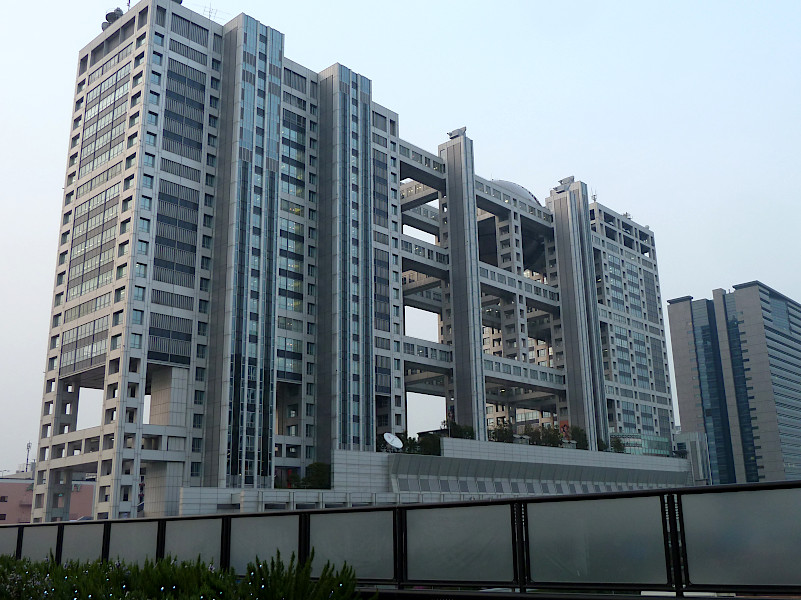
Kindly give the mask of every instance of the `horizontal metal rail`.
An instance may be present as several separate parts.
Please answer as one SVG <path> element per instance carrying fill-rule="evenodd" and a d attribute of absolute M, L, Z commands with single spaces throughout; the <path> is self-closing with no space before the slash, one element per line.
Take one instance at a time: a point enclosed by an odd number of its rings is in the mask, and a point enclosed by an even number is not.
<path fill-rule="evenodd" d="M 533 594 L 576 600 L 609 593 L 621 598 L 643 594 L 728 593 L 761 595 L 801 594 L 801 571 L 797 567 L 801 546 L 801 481 L 567 496 L 544 496 L 487 501 L 364 507 L 254 513 L 0 526 L 0 554 L 42 559 L 51 552 L 57 561 L 121 558 L 138 562 L 172 556 L 182 560 L 202 559 L 241 573 L 248 561 L 273 556 L 277 550 L 305 561 L 314 550 L 316 570 L 327 560 L 354 565 L 362 589 L 376 591 L 381 599 L 430 598 L 507 598 Z"/>

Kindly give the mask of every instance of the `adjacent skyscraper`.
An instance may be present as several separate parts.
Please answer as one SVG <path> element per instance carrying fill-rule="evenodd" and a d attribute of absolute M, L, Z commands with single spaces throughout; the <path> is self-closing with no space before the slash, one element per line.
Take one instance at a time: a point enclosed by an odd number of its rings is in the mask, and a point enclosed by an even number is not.
<path fill-rule="evenodd" d="M 653 234 L 648 229 L 592 201 L 584 183 L 565 178 L 543 204 L 518 184 L 484 179 L 474 174 L 472 141 L 459 128 L 432 154 L 399 138 L 399 115 L 373 102 L 371 80 L 337 64 L 317 74 L 283 56 L 283 35 L 243 14 L 223 26 L 168 0 L 144 0 L 125 12 L 110 13 L 103 32 L 79 53 L 45 381 L 33 514 L 37 521 L 67 518 L 72 472 L 97 474 L 96 514 L 101 518 L 177 513 L 186 488 L 203 488 L 226 504 L 236 491 L 292 486 L 312 462 L 332 464 L 338 451 L 376 452 L 384 432 L 405 432 L 407 392 L 435 393 L 445 398 L 448 417 L 486 440 L 491 408 L 514 421 L 518 411 L 548 410 L 562 426 L 578 425 L 586 430 L 590 449 L 609 444 L 609 431 L 624 438 L 631 453 L 668 454 L 672 421 Z M 403 320 L 406 306 L 438 314 L 438 343 L 408 336 Z M 102 393 L 101 423 L 87 430 L 76 427 L 82 390 Z"/>
<path fill-rule="evenodd" d="M 731 291 L 713 290 L 713 300 L 693 300 L 690 296 L 669 300 L 669 313 L 678 400 L 683 432 L 706 433 L 712 483 L 718 484 L 801 479 L 801 305 L 758 281 L 733 286 Z"/>

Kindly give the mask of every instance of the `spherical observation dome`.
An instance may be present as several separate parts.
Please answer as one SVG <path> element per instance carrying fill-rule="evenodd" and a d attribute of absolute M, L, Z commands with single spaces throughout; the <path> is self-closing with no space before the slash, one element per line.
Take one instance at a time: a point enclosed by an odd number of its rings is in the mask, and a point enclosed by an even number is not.
<path fill-rule="evenodd" d="M 492 180 L 492 182 L 503 186 L 525 199 L 535 202 L 537 205 L 542 206 L 538 199 L 528 190 L 519 184 L 513 182 L 502 180 Z"/>

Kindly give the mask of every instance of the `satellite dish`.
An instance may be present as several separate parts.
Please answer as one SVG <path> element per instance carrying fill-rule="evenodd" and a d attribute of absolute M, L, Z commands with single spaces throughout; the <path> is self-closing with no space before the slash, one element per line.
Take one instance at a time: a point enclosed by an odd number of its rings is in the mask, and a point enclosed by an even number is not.
<path fill-rule="evenodd" d="M 403 448 L 403 443 L 398 437 L 391 433 L 387 432 L 383 436 L 386 443 L 392 448 L 399 450 Z"/>

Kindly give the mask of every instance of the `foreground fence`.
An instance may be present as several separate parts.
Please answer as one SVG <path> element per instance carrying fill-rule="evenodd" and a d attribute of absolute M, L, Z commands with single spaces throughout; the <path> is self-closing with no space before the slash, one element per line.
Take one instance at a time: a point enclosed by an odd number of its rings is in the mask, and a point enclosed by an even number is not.
<path fill-rule="evenodd" d="M 314 549 L 314 573 L 319 573 L 326 561 L 352 564 L 361 583 L 402 589 L 416 586 L 445 587 L 512 588 L 520 590 L 629 591 L 780 593 L 801 594 L 801 483 L 717 487 L 431 505 L 417 505 L 188 517 L 0 526 L 0 553 L 42 560 L 52 552 L 57 561 L 105 559 L 138 562 L 170 556 L 183 560 L 201 559 L 243 573 L 248 562 L 280 553 L 287 558 L 293 553 L 303 559 Z"/>

